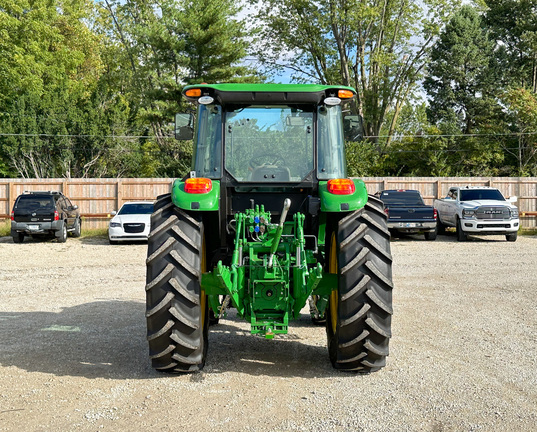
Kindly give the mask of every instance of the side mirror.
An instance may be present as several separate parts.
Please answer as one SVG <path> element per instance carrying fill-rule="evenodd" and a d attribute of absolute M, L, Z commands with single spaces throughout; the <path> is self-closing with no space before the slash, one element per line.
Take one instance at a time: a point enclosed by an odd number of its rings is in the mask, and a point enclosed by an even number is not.
<path fill-rule="evenodd" d="M 110 214 L 112 217 L 116 215 L 118 213 L 116 211 L 112 211 L 111 213 L 110 211 Z"/>
<path fill-rule="evenodd" d="M 78 205 L 72 205 L 71 209 L 73 210 L 77 210 L 78 209 Z"/>
<path fill-rule="evenodd" d="M 344 132 L 345 140 L 348 141 L 355 142 L 359 141 L 363 139 L 363 118 L 359 115 L 354 116 L 344 116 Z"/>
<path fill-rule="evenodd" d="M 513 203 L 517 202 L 518 198 L 517 200 L 517 196 L 512 196 L 507 199 L 508 202 Z"/>
<path fill-rule="evenodd" d="M 193 113 L 179 113 L 175 115 L 175 138 L 178 140 L 189 140 L 193 139 L 193 131 L 194 133 L 193 126 Z"/>

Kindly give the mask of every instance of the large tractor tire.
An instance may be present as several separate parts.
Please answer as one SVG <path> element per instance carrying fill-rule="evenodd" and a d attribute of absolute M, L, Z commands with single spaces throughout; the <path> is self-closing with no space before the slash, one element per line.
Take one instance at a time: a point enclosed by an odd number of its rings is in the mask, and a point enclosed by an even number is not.
<path fill-rule="evenodd" d="M 171 372 L 194 372 L 202 369 L 205 363 L 208 343 L 208 306 L 207 297 L 201 289 L 200 283 L 201 273 L 205 271 L 204 228 L 201 219 L 198 215 L 191 215 L 175 207 L 169 194 L 158 196 L 151 219 L 151 231 L 148 242 L 148 249 L 146 287 L 146 300 L 147 337 L 149 345 L 149 353 L 154 369 Z"/>
<path fill-rule="evenodd" d="M 327 271 L 338 274 L 338 285 L 337 290 L 332 291 L 327 309 L 327 332 L 329 356 L 334 368 L 344 370 L 366 373 L 375 371 L 385 366 L 391 332 L 392 300 L 392 259 L 390 251 L 390 234 L 386 225 L 387 217 L 383 210 L 383 203 L 375 197 L 371 196 L 364 208 L 351 213 L 342 219 L 333 227 L 328 250 Z"/>

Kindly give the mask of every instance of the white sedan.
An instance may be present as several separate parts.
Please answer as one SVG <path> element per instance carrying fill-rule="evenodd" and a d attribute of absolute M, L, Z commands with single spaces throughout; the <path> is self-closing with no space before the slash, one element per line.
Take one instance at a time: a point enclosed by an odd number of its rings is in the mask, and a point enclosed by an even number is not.
<path fill-rule="evenodd" d="M 140 241 L 147 240 L 150 232 L 150 220 L 153 209 L 153 202 L 143 201 L 137 202 L 128 202 L 124 203 L 118 212 L 111 212 L 112 218 L 110 222 L 108 231 L 110 244 L 116 244 L 121 241 Z"/>

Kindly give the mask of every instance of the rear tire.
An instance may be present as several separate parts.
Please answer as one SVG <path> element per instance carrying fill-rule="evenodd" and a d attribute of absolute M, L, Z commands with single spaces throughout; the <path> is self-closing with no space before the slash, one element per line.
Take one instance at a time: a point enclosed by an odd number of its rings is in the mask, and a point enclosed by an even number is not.
<path fill-rule="evenodd" d="M 506 240 L 509 242 L 515 242 L 517 239 L 517 232 L 509 234 L 506 235 Z"/>
<path fill-rule="evenodd" d="M 75 238 L 77 238 L 81 236 L 81 222 L 80 218 L 76 218 L 72 235 Z"/>
<path fill-rule="evenodd" d="M 436 240 L 437 236 L 437 230 L 435 227 L 435 230 L 426 232 L 424 234 L 425 240 L 432 241 Z"/>
<path fill-rule="evenodd" d="M 468 235 L 464 233 L 464 232 L 462 229 L 461 221 L 458 217 L 457 220 L 456 227 L 457 241 L 462 242 L 466 241 L 468 239 Z"/>
<path fill-rule="evenodd" d="M 66 242 L 67 238 L 67 227 L 65 222 L 63 222 L 61 226 L 59 231 L 56 234 L 57 240 L 59 243 L 63 243 Z"/>
<path fill-rule="evenodd" d="M 375 197 L 369 195 L 369 200 L 363 209 L 351 213 L 339 221 L 332 234 L 328 254 L 328 272 L 338 274 L 338 290 L 331 293 L 326 314 L 326 324 L 329 354 L 333 366 L 337 369 L 366 373 L 376 371 L 384 366 L 389 352 L 389 340 L 391 335 L 392 297 L 392 259 L 390 251 L 390 235 L 386 225 L 387 217 L 383 210 L 382 202 Z"/>
<path fill-rule="evenodd" d="M 171 372 L 191 372 L 201 370 L 205 364 L 208 342 L 208 327 L 209 321 L 207 297 L 201 289 L 200 282 L 201 273 L 205 270 L 204 247 L 204 228 L 199 215 L 190 215 L 175 207 L 168 193 L 157 198 L 151 220 L 151 232 L 148 243 L 146 302 L 147 337 L 149 345 L 149 353 L 154 369 Z"/>
<path fill-rule="evenodd" d="M 25 235 L 22 233 L 21 233 L 16 232 L 12 234 L 13 242 L 16 243 L 23 243 Z"/>

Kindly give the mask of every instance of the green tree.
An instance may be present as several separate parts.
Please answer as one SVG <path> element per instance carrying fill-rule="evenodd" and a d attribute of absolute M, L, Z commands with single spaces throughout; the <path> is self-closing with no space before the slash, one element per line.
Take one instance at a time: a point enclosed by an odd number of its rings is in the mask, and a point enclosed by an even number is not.
<path fill-rule="evenodd" d="M 431 61 L 427 69 L 428 75 L 424 81 L 424 87 L 430 99 L 429 119 L 434 123 L 445 122 L 455 122 L 458 126 L 460 131 L 468 134 L 476 132 L 486 119 L 487 113 L 494 112 L 495 103 L 489 65 L 494 46 L 483 27 L 480 15 L 471 6 L 463 6 L 453 17 L 441 34 L 431 53 Z"/>
<path fill-rule="evenodd" d="M 514 173 L 523 176 L 533 176 L 537 175 L 537 98 L 536 94 L 529 90 L 522 88 L 508 90 L 504 95 L 502 99 L 506 106 L 506 110 L 510 123 L 510 128 L 516 135 L 505 142 L 506 151 L 515 162 L 516 169 Z"/>
<path fill-rule="evenodd" d="M 503 86 L 528 88 L 537 94 L 537 0 L 484 0 L 487 6 L 485 21 L 493 38 L 496 42 L 496 49 L 494 54 L 496 61 L 496 67 Z"/>
<path fill-rule="evenodd" d="M 286 69 L 293 71 L 293 79 L 331 84 L 339 83 L 355 87 L 359 95 L 353 110 L 363 115 L 366 135 L 378 143 L 378 135 L 387 122 L 388 114 L 392 110 L 391 121 L 388 125 L 387 134 L 391 137 L 402 106 L 416 91 L 426 60 L 428 51 L 455 2 L 450 0 L 425 0 L 421 2 L 412 2 L 405 0 L 388 1 L 322 0 L 311 2 L 304 0 L 268 0 L 263 3 L 257 17 L 266 26 L 260 37 L 258 55 L 261 61 L 279 70 Z M 390 137 L 384 144 L 389 144 Z"/>
<path fill-rule="evenodd" d="M 161 153 L 160 163 L 146 165 L 156 167 L 158 175 L 173 176 L 182 174 L 189 169 L 192 148 L 173 139 L 172 121 L 175 113 L 186 108 L 182 104 L 181 90 L 184 85 L 204 81 L 208 82 L 258 80 L 257 75 L 243 64 L 246 54 L 247 43 L 244 23 L 233 18 L 241 9 L 231 0 L 196 1 L 188 0 L 144 0 L 120 1 L 104 0 L 99 11 L 101 26 L 100 32 L 105 35 L 111 52 L 119 54 L 110 61 L 117 62 L 119 73 L 110 70 L 110 78 L 121 84 L 134 116 L 134 121 L 142 128 L 149 126 L 149 133 L 154 139 Z"/>

